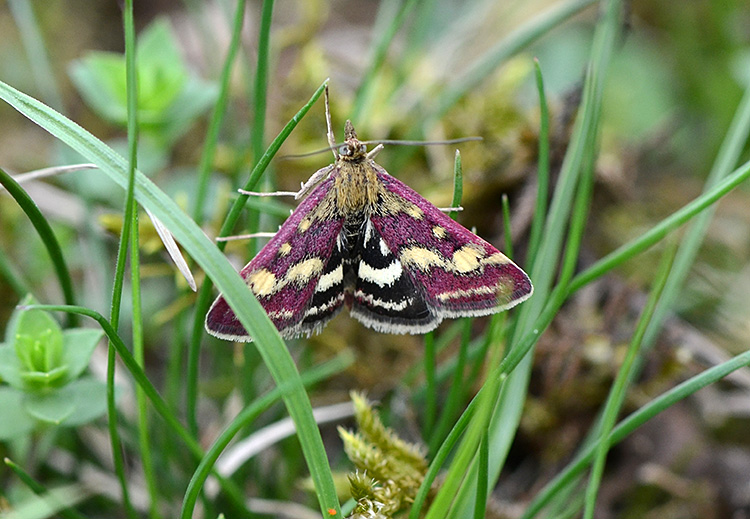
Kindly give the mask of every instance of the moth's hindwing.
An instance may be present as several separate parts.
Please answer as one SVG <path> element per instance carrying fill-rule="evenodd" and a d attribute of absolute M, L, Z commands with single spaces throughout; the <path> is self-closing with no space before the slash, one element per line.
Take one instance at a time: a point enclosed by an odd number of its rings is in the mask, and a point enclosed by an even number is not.
<path fill-rule="evenodd" d="M 486 315 L 508 309 L 530 297 L 533 287 L 526 273 L 490 244 L 451 219 L 413 190 L 375 165 L 379 179 L 384 188 L 381 202 L 371 220 L 376 231 L 393 254 L 430 311 L 437 317 L 435 327 L 444 317 L 465 317 Z"/>
<path fill-rule="evenodd" d="M 258 255 L 239 272 L 283 337 L 291 338 L 318 330 L 340 310 L 344 299 L 343 292 L 342 256 L 338 239 L 344 222 L 336 210 L 331 186 L 333 179 L 329 177 L 310 193 L 281 227 L 278 232 L 258 254 Z M 246 342 L 252 340 L 223 297 L 219 295 L 206 316 L 206 329 L 213 335 L 224 339 Z"/>
<path fill-rule="evenodd" d="M 416 287 L 413 278 L 405 272 L 400 262 L 373 224 L 368 218 L 364 224 L 353 253 L 355 261 L 352 267 L 356 279 L 352 296 L 351 314 L 362 323 L 380 332 L 391 333 L 424 333 L 436 327 L 441 320 L 426 303 L 421 290 Z"/>

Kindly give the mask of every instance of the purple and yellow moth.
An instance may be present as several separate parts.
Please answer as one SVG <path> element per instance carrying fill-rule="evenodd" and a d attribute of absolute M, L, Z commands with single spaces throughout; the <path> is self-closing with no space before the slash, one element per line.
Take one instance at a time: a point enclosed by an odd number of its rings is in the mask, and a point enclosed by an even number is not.
<path fill-rule="evenodd" d="M 482 316 L 506 310 L 529 298 L 534 290 L 527 274 L 493 246 L 451 219 L 439 209 L 402 182 L 390 175 L 372 159 L 384 146 L 379 145 L 368 153 L 366 144 L 358 140 L 351 121 L 345 123 L 345 142 L 337 147 L 331 130 L 329 113 L 326 109 L 329 142 L 335 158 L 334 163 L 317 171 L 294 196 L 302 201 L 275 235 L 240 273 L 284 339 L 316 334 L 346 305 L 355 319 L 378 332 L 401 334 L 419 334 L 431 331 L 445 318 Z M 252 340 L 221 294 L 207 313 L 205 327 L 210 334 L 223 339 L 246 342 Z"/>

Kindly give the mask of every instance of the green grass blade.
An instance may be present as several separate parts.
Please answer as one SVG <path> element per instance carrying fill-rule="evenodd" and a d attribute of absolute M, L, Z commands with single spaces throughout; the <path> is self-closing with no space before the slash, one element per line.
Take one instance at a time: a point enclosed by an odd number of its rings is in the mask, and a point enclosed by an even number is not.
<path fill-rule="evenodd" d="M 201 460 L 192 477 L 185 492 L 180 518 L 187 519 L 192 517 L 195 504 L 200 491 L 215 463 L 223 451 L 240 431 L 248 426 L 263 412 L 280 399 L 283 391 L 281 386 L 257 399 L 243 409 L 224 429 L 219 435 Z M 345 353 L 333 359 L 310 370 L 301 376 L 303 383 L 307 386 L 314 384 L 344 370 L 352 364 L 354 360 L 352 353 Z"/>
<path fill-rule="evenodd" d="M 127 208 L 124 218 L 131 219 L 129 236 L 130 244 L 132 327 L 133 356 L 141 368 L 145 370 L 145 359 L 143 331 L 143 321 L 141 295 L 140 252 L 138 214 L 134 193 L 135 171 L 137 167 L 138 127 L 138 82 L 136 62 L 136 40 L 133 15 L 133 0 L 126 0 L 123 12 L 123 23 L 125 46 L 128 152 L 128 175 L 129 179 L 126 203 Z M 136 387 L 137 425 L 138 443 L 146 486 L 149 496 L 149 514 L 152 519 L 160 518 L 159 507 L 159 493 L 155 473 L 148 425 L 146 396 L 140 387 Z"/>
<path fill-rule="evenodd" d="M 195 416 L 195 405 L 197 397 L 197 380 L 198 358 L 200 350 L 201 341 L 204 335 L 204 317 L 211 303 L 213 285 L 210 279 L 206 279 L 199 290 L 196 302 L 194 306 L 195 310 L 188 349 L 188 384 L 192 380 L 196 387 L 188 391 L 188 398 L 193 400 L 188 403 L 188 416 Z M 306 103 L 285 126 L 272 142 L 257 162 L 243 187 L 246 190 L 253 190 L 263 174 L 283 143 L 300 121 L 309 111 L 325 90 L 328 80 L 325 80 Z M 219 236 L 224 237 L 231 234 L 242 213 L 244 207 L 249 198 L 247 195 L 240 195 L 234 201 L 219 231 Z M 222 252 L 226 246 L 226 242 L 218 242 L 216 246 Z"/>
<path fill-rule="evenodd" d="M 511 56 L 518 52 L 529 44 L 583 9 L 595 3 L 595 0 L 571 0 L 562 2 L 523 25 L 482 56 L 467 72 L 463 74 L 438 97 L 432 105 L 436 107 L 431 115 L 431 121 L 438 121 L 461 98 L 469 91 L 475 88 Z M 428 123 L 428 127 L 433 125 Z"/>
<path fill-rule="evenodd" d="M 750 177 L 750 162 L 747 162 L 734 171 L 722 181 L 654 226 L 638 238 L 621 246 L 596 262 L 590 267 L 576 276 L 571 282 L 567 292 L 571 293 L 577 290 L 654 245 L 660 241 L 670 233 L 715 203 L 732 190 Z"/>
<path fill-rule="evenodd" d="M 558 286 L 549 296 L 543 310 L 535 322 L 533 328 L 525 333 L 514 348 L 504 360 L 498 371 L 504 373 L 514 370 L 535 343 L 538 337 L 548 326 L 557 312 L 569 295 L 657 243 L 669 234 L 709 207 L 750 177 L 750 160 L 734 171 L 714 187 L 662 220 L 656 225 L 639 237 L 623 245 L 576 276 L 567 287 Z"/>
<path fill-rule="evenodd" d="M 446 511 L 450 510 L 448 517 L 462 513 L 455 510 L 461 509 L 473 516 L 473 507 L 476 501 L 478 469 L 477 457 L 482 438 L 492 432 L 492 426 L 486 427 L 493 419 L 493 413 L 496 409 L 495 403 L 498 391 L 507 381 L 505 377 L 496 377 L 488 380 L 465 411 L 464 415 L 471 415 L 454 459 L 441 487 L 426 516 L 427 519 L 437 519 L 446 516 Z M 493 452 L 489 452 L 488 472 L 494 483 L 494 477 L 490 474 Z M 471 501 L 471 507 L 462 506 L 464 498 Z M 457 420 L 457 427 L 462 423 L 463 415 Z M 476 449 L 466 447 L 476 445 Z M 476 401 L 476 410 L 472 409 Z M 484 427 L 476 426 L 483 423 Z M 461 467 L 460 471 L 454 468 Z"/>
<path fill-rule="evenodd" d="M 319 430 L 313 418 L 311 406 L 295 365 L 283 341 L 261 306 L 241 278 L 221 252 L 205 235 L 198 225 L 183 212 L 180 207 L 145 176 L 137 171 L 135 196 L 139 203 L 153 213 L 175 237 L 185 250 L 213 281 L 234 310 L 240 322 L 255 340 L 255 344 L 276 383 L 290 381 L 290 389 L 284 395 L 285 405 L 297 428 L 299 439 L 323 513 L 332 508 L 340 514 L 339 504 Z M 126 164 L 124 159 L 81 127 L 38 101 L 0 81 L 0 97 L 17 110 L 95 164 L 122 189 L 127 186 Z"/>
<path fill-rule="evenodd" d="M 129 157 L 126 166 L 126 191 L 122 230 L 120 235 L 110 309 L 110 321 L 115 332 L 119 329 L 119 324 L 128 248 L 132 227 L 136 224 L 136 208 L 134 191 L 136 166 L 135 145 L 134 141 L 137 130 L 137 122 L 136 118 L 137 106 L 136 92 L 133 86 L 137 84 L 134 62 L 134 34 L 128 34 L 128 25 L 132 29 L 132 0 L 125 3 L 123 15 L 126 38 L 126 80 L 128 84 L 127 93 Z M 118 428 L 118 417 L 115 399 L 115 350 L 111 338 L 109 342 L 106 380 L 107 388 L 107 420 L 116 475 L 120 485 L 125 512 L 130 519 L 135 519 L 137 515 L 130 498 L 121 439 Z M 138 255 L 137 249 L 133 254 Z M 128 24 L 128 16 L 131 20 Z"/>
<path fill-rule="evenodd" d="M 427 407 L 430 426 L 425 430 L 430 432 L 425 438 L 429 437 L 429 452 L 434 453 L 445 436 L 452 426 L 462 394 L 463 378 L 468 352 L 472 319 L 461 319 L 462 332 L 459 353 L 454 370 L 453 381 L 440 419 L 435 429 L 434 422 L 437 406 L 437 388 L 434 384 L 435 353 L 434 334 L 430 333 L 430 342 L 425 339 L 426 345 L 431 347 L 426 349 L 425 362 L 431 356 L 430 376 L 426 367 L 426 377 L 428 382 L 432 382 L 433 386 L 432 393 L 428 383 L 427 392 Z M 463 194 L 463 172 L 460 151 L 456 150 L 454 158 L 454 182 L 451 208 L 460 208 Z M 457 216 L 458 211 L 451 211 L 449 215 L 453 220 Z"/>
<path fill-rule="evenodd" d="M 263 0 L 260 23 L 258 47 L 258 53 L 253 98 L 253 127 L 250 139 L 250 144 L 254 163 L 259 161 L 264 149 L 268 79 L 270 35 L 274 2 L 273 0 Z M 259 232 L 261 223 L 261 211 L 249 211 L 247 221 L 247 232 L 252 233 Z M 255 239 L 248 243 L 247 248 L 250 256 L 254 256 L 260 249 Z M 266 177 L 266 182 L 263 187 L 272 189 L 272 178 Z M 245 377 L 252 376 L 248 370 Z M 246 369 L 251 370 L 251 366 L 246 364 Z"/>
<path fill-rule="evenodd" d="M 542 72 L 539 62 L 534 60 L 536 82 L 539 96 L 540 112 L 539 145 L 537 175 L 537 194 L 534 215 L 530 231 L 527 257 L 530 264 L 534 264 L 541 242 L 544 220 L 546 214 L 549 189 L 550 152 L 549 135 L 549 110 L 546 99 Z"/>
<path fill-rule="evenodd" d="M 210 120 L 198 170 L 198 178 L 194 204 L 192 214 L 196 222 L 202 221 L 210 176 L 222 123 L 228 104 L 231 74 L 232 68 L 241 43 L 241 35 L 245 13 L 246 0 L 238 0 L 234 15 L 230 42 L 221 72 L 219 94 Z M 196 414 L 198 386 L 198 362 L 203 313 L 199 305 L 196 310 L 192 339 L 189 345 L 186 370 L 186 414 L 189 428 L 197 435 L 198 429 Z M 206 288 L 200 294 L 204 296 L 198 301 L 207 300 L 207 294 L 210 290 L 210 284 L 206 284 Z"/>
<path fill-rule="evenodd" d="M 436 355 L 435 334 L 431 331 L 424 335 L 424 359 L 423 363 L 424 367 L 425 383 L 425 405 L 423 419 L 422 437 L 426 439 L 431 435 L 437 414 L 437 406 L 438 386 L 436 383 Z"/>
<path fill-rule="evenodd" d="M 678 251 L 668 275 L 661 297 L 656 304 L 654 315 L 649 321 L 642 340 L 642 345 L 635 366 L 630 370 L 629 379 L 631 382 L 639 371 L 643 353 L 649 349 L 656 335 L 661 329 L 661 325 L 681 286 L 694 259 L 714 210 L 710 208 L 702 213 L 698 214 L 688 230 L 681 239 Z M 750 90 L 748 90 L 738 108 L 704 188 L 704 193 L 728 174 L 732 165 L 736 162 L 750 129 Z M 564 502 L 563 492 L 558 492 Z"/>
<path fill-rule="evenodd" d="M 8 0 L 8 7 L 16 23 L 21 40 L 28 57 L 29 66 L 42 99 L 48 104 L 58 110 L 62 111 L 64 106 L 62 99 L 49 58 L 41 31 L 33 10 L 32 3 L 28 0 Z"/>
<path fill-rule="evenodd" d="M 416 0 L 405 0 L 397 10 L 391 2 L 381 2 L 379 14 L 383 13 L 390 18 L 381 23 L 377 23 L 374 32 L 376 39 L 372 46 L 372 54 L 368 61 L 367 67 L 362 75 L 362 79 L 356 93 L 353 107 L 350 117 L 355 123 L 367 118 L 365 109 L 371 101 L 371 95 L 377 75 L 384 63 L 389 48 L 396 34 L 418 3 Z"/>
<path fill-rule="evenodd" d="M 472 318 L 462 318 L 462 331 L 459 351 L 447 397 L 440 418 L 430 434 L 428 444 L 430 453 L 436 452 L 445 436 L 450 430 L 457 414 L 460 408 L 462 398 L 465 394 L 466 382 L 464 379 L 468 353 L 468 347 L 470 339 Z"/>
<path fill-rule="evenodd" d="M 488 436 L 485 432 L 481 439 L 478 457 L 479 465 L 477 473 L 476 494 L 476 498 L 474 510 L 474 519 L 485 519 L 486 506 L 488 495 L 488 481 L 489 459 L 489 455 Z"/>
<path fill-rule="evenodd" d="M 264 149 L 265 123 L 267 97 L 270 41 L 270 33 L 274 3 L 274 0 L 263 0 L 258 39 L 258 51 L 253 100 L 253 121 L 251 139 L 251 147 L 255 163 L 259 161 Z"/>
<path fill-rule="evenodd" d="M 43 485 L 37 481 L 27 472 L 20 466 L 7 457 L 4 460 L 5 465 L 13 471 L 19 479 L 37 495 L 42 496 L 46 496 L 52 499 L 54 498 Z M 59 512 L 60 516 L 66 519 L 87 519 L 84 515 L 75 510 L 71 505 L 59 503 Z"/>
<path fill-rule="evenodd" d="M 516 327 L 510 341 L 512 354 L 520 346 L 519 339 L 537 330 L 535 323 L 543 309 L 556 271 L 565 229 L 570 221 L 570 213 L 574 194 L 579 183 L 579 176 L 593 160 L 600 110 L 604 80 L 620 26 L 620 3 L 613 1 L 608 3 L 605 13 L 597 27 L 592 48 L 591 61 L 584 88 L 582 105 L 550 209 L 541 249 L 531 269 L 531 276 L 535 286 L 535 295 L 520 307 Z M 513 371 L 504 370 L 508 377 L 494 398 L 497 403 L 489 428 L 491 450 L 489 472 L 493 484 L 497 480 L 520 419 L 531 369 L 531 357 L 525 354 L 533 347 L 534 339 L 515 364 Z M 478 419 L 472 422 L 446 478 L 446 482 L 466 479 L 466 483 L 458 489 L 451 485 L 444 484 L 430 510 L 429 519 L 434 510 L 442 510 L 443 516 L 450 505 L 452 510 L 446 517 L 465 517 L 471 514 L 474 505 L 476 454 L 481 433 L 487 425 Z M 571 256 L 576 252 L 569 248 L 566 255 Z M 501 366 L 507 367 L 505 360 Z M 582 219 L 582 215 L 573 218 Z"/>
<path fill-rule="evenodd" d="M 572 212 L 570 225 L 563 258 L 561 271 L 558 281 L 558 286 L 567 286 L 574 274 L 579 261 L 579 253 L 587 222 L 588 210 L 592 202 L 594 179 L 594 166 L 596 159 L 594 152 L 586 155 L 581 165 L 582 173 L 579 183 Z M 593 150 L 596 146 L 594 134 L 589 134 L 590 145 Z"/>
<path fill-rule="evenodd" d="M 453 195 L 451 205 L 451 207 L 456 208 L 460 207 L 463 194 L 463 175 L 461 155 L 459 150 L 457 149 L 455 153 L 454 162 L 454 178 Z M 458 213 L 457 211 L 451 211 L 449 214 L 450 218 L 455 220 Z"/>
<path fill-rule="evenodd" d="M 502 193 L 501 201 L 503 220 L 503 232 L 505 244 L 504 247 L 504 252 L 507 257 L 511 259 L 513 258 L 513 246 L 511 224 L 511 218 L 508 194 Z"/>
<path fill-rule="evenodd" d="M 477 407 L 479 400 L 479 394 L 477 394 L 467 407 L 437 451 L 430 464 L 428 470 L 420 487 L 416 495 L 409 513 L 409 519 L 417 519 L 421 516 L 421 512 L 431 488 L 444 464 L 445 464 L 452 450 L 458 443 L 462 435 L 465 431 Z"/>
<path fill-rule="evenodd" d="M 37 206 L 25 190 L 4 170 L 0 168 L 0 183 L 15 200 L 27 216 L 37 232 L 48 253 L 61 287 L 66 304 L 75 304 L 75 295 L 72 280 L 59 243 L 51 227 Z M 68 319 L 68 326 L 74 326 L 78 323 L 78 319 Z"/>
<path fill-rule="evenodd" d="M 655 315 L 650 324 L 644 337 L 644 349 L 650 349 L 661 329 L 662 324 L 669 312 L 673 307 L 705 236 L 714 213 L 714 208 L 710 208 L 696 217 L 681 239 L 680 245 L 662 297 L 655 311 Z M 730 173 L 737 162 L 744 148 L 750 133 L 750 87 L 747 87 L 736 111 L 705 184 L 704 192 L 713 187 Z"/>
<path fill-rule="evenodd" d="M 653 317 L 655 308 L 661 296 L 670 272 L 676 252 L 676 241 L 665 252 L 651 292 L 642 313 L 630 343 L 625 357 L 610 391 L 603 411 L 599 435 L 599 439 L 589 480 L 585 493 L 584 519 L 593 519 L 594 515 L 596 500 L 609 448 L 609 437 L 625 398 L 626 391 L 636 359 L 639 354 L 646 328 Z"/>
<path fill-rule="evenodd" d="M 209 123 L 198 170 L 198 180 L 192 213 L 194 221 L 201 222 L 206 199 L 209 180 L 222 123 L 228 104 L 230 80 L 233 65 L 241 44 L 241 34 L 245 13 L 246 0 L 237 0 L 237 4 L 234 14 L 231 36 L 226 57 L 223 64 L 219 82 L 219 93 Z"/>
<path fill-rule="evenodd" d="M 729 360 L 706 370 L 682 383 L 661 395 L 631 414 L 617 425 L 609 436 L 608 446 L 612 447 L 630 435 L 639 427 L 655 416 L 701 389 L 709 385 L 713 384 L 737 370 L 750 365 L 750 350 L 736 356 Z M 555 495 L 583 473 L 592 461 L 596 451 L 596 445 L 591 445 L 572 461 L 540 492 L 534 498 L 521 519 L 530 519 L 536 516 L 550 501 Z"/>

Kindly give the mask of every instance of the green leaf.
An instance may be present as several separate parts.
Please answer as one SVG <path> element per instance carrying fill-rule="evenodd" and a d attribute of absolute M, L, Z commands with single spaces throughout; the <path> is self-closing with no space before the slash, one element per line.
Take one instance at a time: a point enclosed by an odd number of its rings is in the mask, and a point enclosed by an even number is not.
<path fill-rule="evenodd" d="M 31 416 L 27 414 L 22 405 L 22 401 L 24 397 L 23 392 L 11 387 L 0 387 L 0 409 L 2 409 L 2 419 L 0 419 L 0 440 L 6 440 L 18 437 L 27 434 L 33 430 L 35 423 Z"/>
<path fill-rule="evenodd" d="M 16 310 L 9 333 L 13 333 L 12 342 L 13 346 L 12 350 L 16 357 L 16 362 L 8 357 L 8 351 L 3 351 L 9 366 L 3 375 L 11 384 L 20 389 L 42 389 L 63 384 L 68 370 L 63 357 L 63 333 L 58 323 L 46 312 L 38 310 Z"/>
<path fill-rule="evenodd" d="M 44 373 L 51 372 L 61 367 L 62 351 L 62 331 L 59 329 L 48 328 L 34 335 L 20 333 L 17 334 L 14 346 L 17 355 L 22 364 L 22 369 L 31 372 L 39 372 Z"/>
<path fill-rule="evenodd" d="M 0 378 L 11 386 L 21 390 L 25 388 L 21 374 L 23 371 L 22 366 L 13 346 L 7 343 L 0 344 Z"/>
<path fill-rule="evenodd" d="M 167 142 L 174 140 L 184 132 L 192 120 L 212 105 L 217 95 L 217 87 L 191 75 L 182 58 L 169 22 L 165 19 L 158 19 L 147 27 L 140 36 L 137 47 L 138 107 L 138 120 L 143 129 L 152 130 Z M 123 54 L 103 52 L 91 52 L 83 58 L 72 63 L 69 74 L 87 104 L 103 118 L 122 126 L 127 124 L 125 58 Z"/>
<path fill-rule="evenodd" d="M 68 367 L 68 376 L 67 380 L 73 380 L 79 377 L 82 372 L 88 367 L 90 359 L 96 346 L 103 336 L 104 332 L 98 329 L 77 328 L 63 331 L 63 363 Z"/>
<path fill-rule="evenodd" d="M 83 58 L 75 61 L 70 65 L 69 74 L 74 84 L 85 101 L 99 116 L 116 124 L 124 125 L 126 121 L 125 88 L 125 71 L 123 55 L 109 52 L 92 51 Z"/>
<path fill-rule="evenodd" d="M 40 390 L 53 387 L 58 387 L 64 384 L 68 370 L 66 366 L 61 366 L 45 371 L 25 371 L 21 372 L 21 378 L 26 388 L 32 390 Z"/>
<path fill-rule="evenodd" d="M 71 415 L 75 409 L 75 404 L 65 390 L 66 388 L 45 393 L 26 393 L 22 401 L 22 407 L 28 414 L 37 419 L 44 422 L 56 425 L 60 425 L 64 419 Z"/>
<path fill-rule="evenodd" d="M 51 340 L 59 342 L 61 348 L 62 343 L 62 332 L 60 326 L 49 313 L 39 310 L 27 310 L 17 309 L 14 311 L 13 326 L 8 332 L 13 334 L 8 337 L 8 342 L 12 343 L 17 335 L 26 335 L 34 337 L 47 333 L 51 331 L 55 337 L 50 337 Z M 25 298 L 21 305 L 34 303 L 33 299 Z"/>
<path fill-rule="evenodd" d="M 6 328 L 6 341 L 9 345 L 13 345 L 19 321 L 23 311 L 17 308 L 12 313 Z M 22 300 L 18 302 L 18 306 L 37 304 L 39 303 L 31 294 L 27 294 Z"/>
<path fill-rule="evenodd" d="M 140 36 L 137 47 L 138 93 L 139 117 L 143 116 L 147 122 L 152 114 L 158 120 L 167 107 L 172 104 L 182 89 L 188 77 L 188 72 L 184 64 L 167 19 L 161 17 L 149 25 Z"/>
<path fill-rule="evenodd" d="M 163 127 L 160 128 L 161 136 L 168 141 L 172 141 L 178 138 L 188 129 L 191 122 L 215 104 L 219 92 L 218 85 L 208 82 L 196 77 L 189 77 L 172 103 L 165 108 L 163 116 L 164 122 Z"/>
<path fill-rule="evenodd" d="M 74 411 L 63 420 L 61 425 L 71 427 L 78 426 L 92 421 L 104 415 L 107 409 L 106 394 L 106 384 L 92 377 L 83 377 L 72 382 L 60 390 L 74 405 Z"/>
<path fill-rule="evenodd" d="M 0 377 L 13 387 L 24 391 L 45 389 L 62 385 L 78 377 L 87 367 L 94 348 L 103 335 L 102 330 L 77 328 L 63 331 L 49 313 L 39 310 L 24 310 L 16 309 L 8 326 L 9 341 L 0 345 Z M 25 297 L 21 305 L 35 303 L 34 298 Z"/>

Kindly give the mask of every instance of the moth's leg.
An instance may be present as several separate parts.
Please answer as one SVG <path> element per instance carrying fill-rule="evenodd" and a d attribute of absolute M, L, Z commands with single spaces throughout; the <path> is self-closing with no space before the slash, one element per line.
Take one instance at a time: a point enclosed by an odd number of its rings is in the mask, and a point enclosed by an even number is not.
<path fill-rule="evenodd" d="M 295 199 L 300 199 L 306 195 L 319 183 L 329 175 L 331 171 L 335 168 L 335 164 L 331 164 L 327 166 L 316 171 L 305 183 L 301 184 L 301 188 L 295 195 Z"/>
<path fill-rule="evenodd" d="M 224 242 L 228 241 L 249 239 L 256 238 L 272 238 L 277 234 L 274 232 L 255 232 L 257 233 L 252 233 L 240 235 L 236 235 L 223 237 L 217 237 L 216 240 L 218 242 Z"/>
<path fill-rule="evenodd" d="M 329 103 L 329 94 L 328 87 L 326 84 L 325 91 L 325 112 L 327 127 L 327 137 L 330 148 L 334 156 L 334 160 L 338 160 L 338 153 L 332 128 L 331 117 Z"/>
<path fill-rule="evenodd" d="M 437 208 L 442 212 L 448 213 L 454 211 L 459 212 L 464 210 L 465 209 L 461 206 L 456 206 L 458 207 L 451 207 Z"/>
<path fill-rule="evenodd" d="M 335 166 L 332 164 L 318 170 L 305 182 L 301 184 L 300 190 L 295 192 L 289 191 L 263 192 L 246 191 L 242 189 L 238 189 L 239 193 L 251 196 L 267 197 L 284 196 L 292 196 L 297 200 L 303 197 L 307 194 L 331 172 Z"/>
<path fill-rule="evenodd" d="M 236 190 L 241 194 L 252 196 L 265 197 L 288 196 L 292 196 L 296 197 L 298 192 L 285 191 L 267 192 L 261 192 L 247 191 L 243 189 Z"/>
<path fill-rule="evenodd" d="M 370 160 L 374 159 L 377 155 L 384 147 L 383 143 L 379 144 L 374 148 L 367 154 L 366 158 Z"/>

